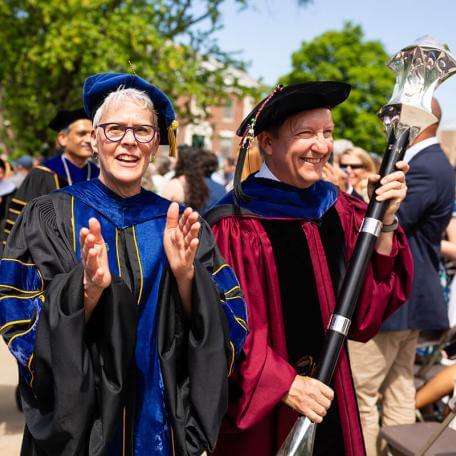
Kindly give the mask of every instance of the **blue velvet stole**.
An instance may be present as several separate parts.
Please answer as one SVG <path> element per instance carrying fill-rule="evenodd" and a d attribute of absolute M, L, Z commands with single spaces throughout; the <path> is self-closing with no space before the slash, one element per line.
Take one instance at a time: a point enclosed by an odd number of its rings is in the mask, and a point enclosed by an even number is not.
<path fill-rule="evenodd" d="M 60 190 L 74 196 L 92 208 L 120 229 L 124 229 L 130 226 L 140 224 L 157 217 L 165 217 L 168 209 L 171 202 L 151 192 L 142 189 L 141 193 L 131 197 L 123 198 L 119 196 L 108 188 L 98 179 L 79 183 Z"/>
<path fill-rule="evenodd" d="M 90 170 L 91 179 L 98 177 L 99 173 L 99 169 L 93 162 L 89 161 L 84 167 L 80 168 L 75 165 L 68 160 L 65 160 L 68 166 L 68 170 L 71 176 L 73 184 L 87 180 L 89 166 Z M 67 175 L 62 161 L 61 154 L 43 162 L 42 165 L 52 170 L 62 178 L 67 180 Z"/>
<path fill-rule="evenodd" d="M 245 194 L 251 197 L 249 201 L 241 201 L 239 206 L 261 217 L 273 218 L 296 219 L 319 220 L 335 202 L 338 196 L 338 190 L 336 186 L 328 182 L 322 181 L 318 181 L 307 189 L 300 189 L 284 183 L 275 180 L 251 176 L 242 183 L 242 188 Z M 216 206 L 229 205 L 234 205 L 234 199 L 233 192 L 230 192 L 216 204 Z"/>
<path fill-rule="evenodd" d="M 170 202 L 148 191 L 143 191 L 138 195 L 128 198 L 121 198 L 96 179 L 65 188 L 60 191 L 70 194 L 74 197 L 73 219 L 76 243 L 76 257 L 80 258 L 79 238 L 78 233 L 83 226 L 88 226 L 89 217 L 96 217 L 100 222 L 103 236 L 108 248 L 108 256 L 111 272 L 120 276 L 118 252 L 126 247 L 120 244 L 120 234 L 123 229 L 133 230 L 133 239 L 140 266 L 140 287 L 138 307 L 137 337 L 135 354 L 137 371 L 136 394 L 136 413 L 134 424 L 135 455 L 140 456 L 151 455 L 170 456 L 170 432 L 166 413 L 163 381 L 158 356 L 157 337 L 158 333 L 157 316 L 158 294 L 161 280 L 167 264 L 162 241 L 166 220 L 166 215 Z M 114 439 L 109 455 L 122 455 L 121 439 Z"/>

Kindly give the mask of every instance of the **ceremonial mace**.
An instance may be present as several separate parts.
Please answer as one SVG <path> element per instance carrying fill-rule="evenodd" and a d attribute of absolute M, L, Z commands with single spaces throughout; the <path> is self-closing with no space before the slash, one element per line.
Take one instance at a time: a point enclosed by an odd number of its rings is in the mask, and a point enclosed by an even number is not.
<path fill-rule="evenodd" d="M 380 169 L 381 178 L 395 170 L 396 162 L 403 159 L 406 148 L 424 129 L 438 120 L 432 113 L 431 104 L 434 91 L 441 83 L 456 72 L 456 60 L 447 46 L 430 37 L 426 36 L 398 52 L 386 65 L 396 73 L 396 82 L 391 100 L 378 113 L 383 122 L 388 136 L 388 143 Z M 381 232 L 383 219 L 387 206 L 387 202 L 377 202 L 373 196 L 370 202 L 360 230 L 353 254 L 349 264 L 338 296 L 336 308 L 330 319 L 315 377 L 326 385 L 330 384 L 341 350 L 346 340 L 358 297 L 362 287 L 366 270 L 376 242 Z M 317 425 L 302 415 L 296 422 L 276 456 L 312 456 Z"/>

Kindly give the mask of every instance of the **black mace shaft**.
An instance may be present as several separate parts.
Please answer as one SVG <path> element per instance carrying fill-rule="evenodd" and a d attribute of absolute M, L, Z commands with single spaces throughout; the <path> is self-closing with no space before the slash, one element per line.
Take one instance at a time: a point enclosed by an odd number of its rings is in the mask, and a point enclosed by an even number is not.
<path fill-rule="evenodd" d="M 370 232 L 361 230 L 358 237 L 355 247 L 340 290 L 335 311 L 327 333 L 325 337 L 324 343 L 317 368 L 315 377 L 329 386 L 342 348 L 347 336 L 348 328 L 350 324 L 363 283 L 365 274 L 377 239 L 376 235 Z M 387 148 L 381 165 L 380 174 L 382 178 L 394 171 L 397 161 L 402 160 L 409 141 L 410 129 L 405 129 L 400 136 L 396 139 L 393 132 L 389 135 Z M 387 207 L 386 202 L 378 202 L 373 194 L 364 220 L 375 224 L 375 221 L 382 221 Z"/>

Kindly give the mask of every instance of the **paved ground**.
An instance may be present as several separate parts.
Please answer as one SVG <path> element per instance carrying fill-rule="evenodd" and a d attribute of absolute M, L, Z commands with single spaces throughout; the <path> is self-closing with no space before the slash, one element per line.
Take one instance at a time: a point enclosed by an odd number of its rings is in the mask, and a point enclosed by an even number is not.
<path fill-rule="evenodd" d="M 17 382 L 17 369 L 15 360 L 9 352 L 3 340 L 0 337 L 0 456 L 15 456 L 19 455 L 23 428 L 23 418 L 21 413 L 19 413 L 16 407 L 14 395 Z"/>

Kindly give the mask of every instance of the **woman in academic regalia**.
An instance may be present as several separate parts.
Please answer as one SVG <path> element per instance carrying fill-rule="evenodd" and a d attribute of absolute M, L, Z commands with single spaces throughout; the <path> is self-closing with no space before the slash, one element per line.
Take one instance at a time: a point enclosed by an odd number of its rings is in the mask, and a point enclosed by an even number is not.
<path fill-rule="evenodd" d="M 26 423 L 22 455 L 198 455 L 214 448 L 221 420 L 227 405 L 227 378 L 246 335 L 245 307 L 236 277 L 220 256 L 209 230 L 190 207 L 182 211 L 179 206 L 140 188 L 141 179 L 160 143 L 174 148 L 175 123 L 172 105 L 164 93 L 136 75 L 102 74 L 89 77 L 84 86 L 84 104 L 87 114 L 93 118 L 92 145 L 100 160 L 100 178 L 75 185 L 36 199 L 27 205 L 10 235 L 0 267 L 0 331 L 19 364 L 21 394 Z"/>

